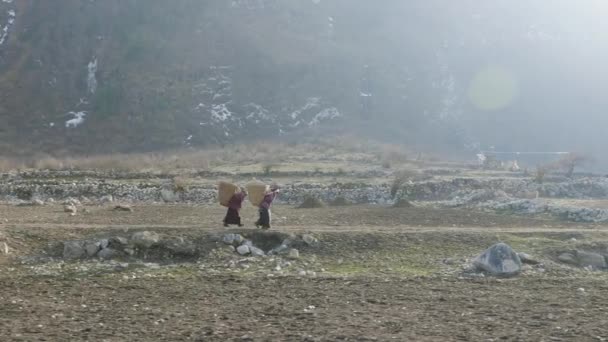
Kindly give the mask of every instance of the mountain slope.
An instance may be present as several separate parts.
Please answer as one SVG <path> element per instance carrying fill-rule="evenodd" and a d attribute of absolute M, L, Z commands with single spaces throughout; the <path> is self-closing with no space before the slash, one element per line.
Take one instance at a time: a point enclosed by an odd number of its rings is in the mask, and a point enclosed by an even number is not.
<path fill-rule="evenodd" d="M 442 1 L 290 0 L 92 0 L 20 1 L 1 0 L 0 13 L 0 147 L 17 154 L 29 151 L 113 152 L 195 146 L 285 135 L 291 132 L 330 126 L 340 131 L 353 129 L 409 143 L 431 143 L 456 149 L 471 148 L 491 144 L 506 148 L 576 148 L 582 139 L 563 140 L 551 136 L 552 130 L 569 129 L 556 123 L 567 120 L 547 120 L 546 112 L 563 119 L 586 98 L 592 103 L 586 110 L 597 119 L 597 109 L 607 104 L 602 96 L 588 91 L 602 86 L 606 79 L 595 67 L 603 61 L 606 39 L 603 21 L 587 21 L 591 9 L 559 0 L 551 7 L 501 0 L 490 3 L 469 0 L 448 6 Z M 584 36 L 593 42 L 571 49 Z M 561 21 L 552 19 L 568 10 L 570 15 Z M 584 18 L 586 29 L 577 29 Z"/>

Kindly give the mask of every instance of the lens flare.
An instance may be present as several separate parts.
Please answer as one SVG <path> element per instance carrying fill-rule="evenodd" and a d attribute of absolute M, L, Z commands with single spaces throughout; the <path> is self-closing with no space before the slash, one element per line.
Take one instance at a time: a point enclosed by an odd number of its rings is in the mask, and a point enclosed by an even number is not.
<path fill-rule="evenodd" d="M 481 110 L 488 111 L 493 111 L 502 109 L 509 106 L 517 96 L 518 92 L 518 88 L 517 81 L 511 72 L 502 67 L 496 66 L 490 66 L 479 71 L 474 77 L 470 85 L 468 95 L 471 102 L 474 106 Z"/>

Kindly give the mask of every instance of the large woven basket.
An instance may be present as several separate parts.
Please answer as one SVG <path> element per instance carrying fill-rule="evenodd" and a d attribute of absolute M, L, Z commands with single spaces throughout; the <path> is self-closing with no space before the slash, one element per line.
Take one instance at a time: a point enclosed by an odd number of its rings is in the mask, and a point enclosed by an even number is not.
<path fill-rule="evenodd" d="M 238 186 L 232 183 L 227 182 L 223 181 L 220 181 L 218 185 L 218 197 L 219 203 L 223 206 L 227 207 L 229 202 L 233 195 L 239 191 L 240 190 Z"/>
<path fill-rule="evenodd" d="M 259 206 L 262 202 L 267 191 L 269 191 L 269 186 L 261 181 L 254 180 L 254 181 L 249 182 L 246 186 L 248 193 L 248 197 L 251 203 L 255 206 Z"/>

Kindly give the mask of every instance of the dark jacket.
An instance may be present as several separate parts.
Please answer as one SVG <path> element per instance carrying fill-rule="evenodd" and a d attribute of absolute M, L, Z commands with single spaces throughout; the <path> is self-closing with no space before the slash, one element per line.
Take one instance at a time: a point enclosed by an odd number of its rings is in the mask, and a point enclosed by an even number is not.
<path fill-rule="evenodd" d="M 236 210 L 240 210 L 242 208 L 242 204 L 247 195 L 243 192 L 239 192 L 239 193 L 234 194 L 231 198 L 228 203 L 228 208 L 229 208 Z"/>
<path fill-rule="evenodd" d="M 270 209 L 270 207 L 273 201 L 276 197 L 278 193 L 277 194 L 276 190 L 265 195 L 264 199 L 263 200 L 260 205 L 260 208 L 265 209 Z"/>

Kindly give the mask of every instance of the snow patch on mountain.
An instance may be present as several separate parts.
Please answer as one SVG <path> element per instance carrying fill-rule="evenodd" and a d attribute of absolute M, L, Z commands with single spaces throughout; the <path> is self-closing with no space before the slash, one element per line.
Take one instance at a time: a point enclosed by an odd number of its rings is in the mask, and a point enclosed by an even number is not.
<path fill-rule="evenodd" d="M 1 32 L 0 39 L 0 45 L 3 45 L 6 40 L 7 40 L 11 26 L 14 24 L 16 16 L 16 12 L 13 10 L 8 10 L 7 13 L 8 14 L 8 18 L 7 22 L 0 32 Z"/>

